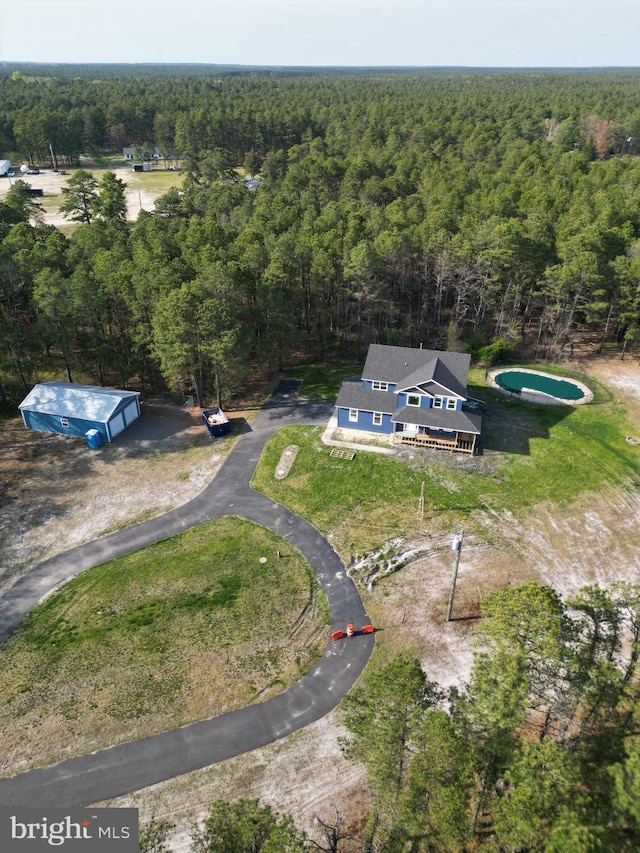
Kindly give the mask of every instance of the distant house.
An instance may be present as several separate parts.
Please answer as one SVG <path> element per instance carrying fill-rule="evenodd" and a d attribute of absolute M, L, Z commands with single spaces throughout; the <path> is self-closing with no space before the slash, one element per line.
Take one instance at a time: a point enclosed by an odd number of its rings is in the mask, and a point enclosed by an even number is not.
<path fill-rule="evenodd" d="M 123 156 L 126 161 L 131 162 L 136 158 L 136 151 L 140 151 L 140 148 L 136 146 L 137 147 L 123 147 Z M 152 159 L 159 160 L 162 156 L 159 148 L 155 147 L 152 154 Z"/>
<path fill-rule="evenodd" d="M 475 453 L 477 439 L 481 432 L 481 414 L 470 409 L 468 402 L 467 382 L 471 356 L 459 353 L 374 344 L 370 346 L 360 381 L 343 382 L 336 403 L 337 427 L 342 430 L 386 436 L 394 443 L 469 453 Z"/>
<path fill-rule="evenodd" d="M 58 381 L 37 384 L 19 406 L 25 426 L 30 429 L 85 438 L 87 431 L 94 429 L 99 431 L 103 441 L 109 442 L 140 416 L 139 392 L 123 390 Z"/>
<path fill-rule="evenodd" d="M 257 190 L 263 183 L 262 179 L 254 178 L 247 178 L 243 180 L 245 185 L 251 192 Z"/>

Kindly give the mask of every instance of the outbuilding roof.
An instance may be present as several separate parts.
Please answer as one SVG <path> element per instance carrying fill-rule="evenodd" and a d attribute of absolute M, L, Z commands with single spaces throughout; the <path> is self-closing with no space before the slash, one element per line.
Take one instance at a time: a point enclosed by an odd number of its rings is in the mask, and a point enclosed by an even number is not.
<path fill-rule="evenodd" d="M 34 411 L 61 417 L 76 418 L 97 422 L 107 422 L 125 400 L 139 396 L 139 392 L 86 385 L 61 381 L 53 381 L 36 385 L 19 406 L 20 410 Z"/>

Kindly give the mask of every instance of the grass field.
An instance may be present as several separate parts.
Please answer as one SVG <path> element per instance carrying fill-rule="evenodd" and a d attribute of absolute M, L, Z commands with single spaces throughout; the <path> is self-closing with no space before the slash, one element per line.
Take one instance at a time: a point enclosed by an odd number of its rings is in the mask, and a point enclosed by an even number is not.
<path fill-rule="evenodd" d="M 0 750 L 3 772 L 13 772 L 222 713 L 280 692 L 306 672 L 324 648 L 328 618 L 327 604 L 306 562 L 279 537 L 246 521 L 224 518 L 83 573 L 35 608 L 0 651 Z"/>
<path fill-rule="evenodd" d="M 588 380 L 596 395 L 593 404 L 574 408 L 537 406 L 509 399 L 487 388 L 481 371 L 471 371 L 469 392 L 485 401 L 481 457 L 466 458 L 437 452 L 408 453 L 400 458 L 360 452 L 352 462 L 332 458 L 321 440 L 320 428 L 291 427 L 276 434 L 266 447 L 254 478 L 254 487 L 283 503 L 330 535 L 344 560 L 378 547 L 392 537 L 413 535 L 421 521 L 417 509 L 423 481 L 425 485 L 425 505 L 431 528 L 441 528 L 468 520 L 476 510 L 520 512 L 546 499 L 561 505 L 586 492 L 596 492 L 604 485 L 640 486 L 640 451 L 624 440 L 631 428 L 624 412 L 605 389 Z M 284 448 L 291 443 L 300 447 L 293 469 L 286 480 L 278 482 L 270 476 Z"/>

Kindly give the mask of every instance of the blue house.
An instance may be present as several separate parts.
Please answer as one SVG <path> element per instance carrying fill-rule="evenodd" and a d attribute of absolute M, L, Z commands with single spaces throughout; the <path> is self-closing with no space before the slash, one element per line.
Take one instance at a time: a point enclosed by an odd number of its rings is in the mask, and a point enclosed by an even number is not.
<path fill-rule="evenodd" d="M 139 392 L 123 390 L 58 381 L 37 384 L 19 406 L 25 426 L 30 429 L 80 437 L 85 437 L 88 430 L 94 429 L 99 431 L 102 441 L 109 442 L 140 416 Z"/>
<path fill-rule="evenodd" d="M 481 432 L 481 415 L 472 409 L 468 403 L 467 380 L 471 358 L 468 354 L 372 344 L 369 348 L 361 380 L 343 382 L 336 403 L 337 424 L 339 429 L 386 436 L 393 442 L 467 453 L 475 453 L 477 439 Z"/>

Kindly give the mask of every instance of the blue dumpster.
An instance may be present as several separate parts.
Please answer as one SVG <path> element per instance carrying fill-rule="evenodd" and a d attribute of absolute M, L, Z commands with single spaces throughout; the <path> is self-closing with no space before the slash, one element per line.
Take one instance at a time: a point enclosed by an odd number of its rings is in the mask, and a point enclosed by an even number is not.
<path fill-rule="evenodd" d="M 228 419 L 222 410 L 216 406 L 206 410 L 202 414 L 202 419 L 212 438 L 228 435 L 230 431 L 230 424 Z"/>

